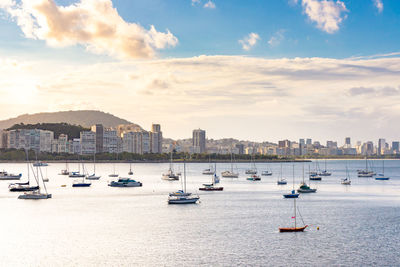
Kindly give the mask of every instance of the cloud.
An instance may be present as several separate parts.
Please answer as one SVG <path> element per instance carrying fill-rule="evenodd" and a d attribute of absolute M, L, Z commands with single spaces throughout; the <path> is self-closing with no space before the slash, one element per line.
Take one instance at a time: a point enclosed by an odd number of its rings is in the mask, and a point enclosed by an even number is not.
<path fill-rule="evenodd" d="M 382 13 L 384 8 L 384 6 L 382 0 L 373 0 L 373 2 L 375 6 L 378 10 L 379 13 Z"/>
<path fill-rule="evenodd" d="M 346 17 L 345 13 L 348 12 L 345 5 L 342 1 L 336 0 L 338 1 L 322 0 L 302 0 L 302 6 L 306 15 L 308 16 L 310 20 L 316 23 L 318 28 L 326 32 L 331 34 L 337 32 L 340 24 Z"/>
<path fill-rule="evenodd" d="M 396 87 L 385 86 L 387 87 L 379 87 L 375 88 L 369 87 L 354 87 L 349 89 L 348 92 L 350 96 L 368 96 L 377 97 L 396 96 L 400 96 L 400 91 L 399 87 L 395 88 Z"/>
<path fill-rule="evenodd" d="M 269 39 L 268 43 L 271 47 L 275 47 L 279 45 L 284 39 L 285 38 L 284 34 L 285 30 L 280 30 L 278 31 Z"/>
<path fill-rule="evenodd" d="M 20 4 L 13 1 L 3 1 L 0 6 L 13 18 L 14 18 L 24 34 L 28 38 L 44 40 L 51 46 L 69 46 L 79 44 L 85 46 L 88 51 L 98 54 L 104 54 L 123 59 L 151 58 L 155 56 L 157 50 L 176 46 L 179 40 L 168 30 L 165 32 L 158 32 L 152 24 L 148 30 L 138 24 L 126 22 L 122 19 L 113 5 L 111 0 L 82 0 L 68 6 L 58 6 L 54 0 L 22 0 Z"/>
<path fill-rule="evenodd" d="M 215 3 L 210 0 L 204 4 L 204 8 L 206 8 L 215 9 L 216 7 Z"/>
<path fill-rule="evenodd" d="M 243 38 L 245 39 L 239 40 L 239 42 L 242 46 L 242 49 L 246 50 L 244 51 L 249 51 L 252 47 L 256 45 L 257 41 L 261 38 L 260 37 L 257 33 L 251 33 L 247 36 Z"/>
<path fill-rule="evenodd" d="M 201 0 L 191 0 L 192 7 L 193 6 L 201 3 Z"/>

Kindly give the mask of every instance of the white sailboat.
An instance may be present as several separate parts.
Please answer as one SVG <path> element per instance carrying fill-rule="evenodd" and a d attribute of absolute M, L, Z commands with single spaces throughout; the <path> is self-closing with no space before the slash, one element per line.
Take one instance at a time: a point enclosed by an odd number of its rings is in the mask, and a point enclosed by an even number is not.
<path fill-rule="evenodd" d="M 91 175 L 87 175 L 86 179 L 89 180 L 98 180 L 102 177 L 98 175 L 96 175 L 96 156 L 95 158 L 96 153 L 94 153 L 93 156 L 93 174 Z"/>
<path fill-rule="evenodd" d="M 282 162 L 280 165 L 280 174 L 278 179 L 277 182 L 278 185 L 286 185 L 287 183 L 286 179 L 284 178 L 283 177 L 283 173 Z"/>
<path fill-rule="evenodd" d="M 170 158 L 169 171 L 168 169 L 167 173 L 162 174 L 162 179 L 165 180 L 172 181 L 179 180 L 179 175 L 176 173 L 174 173 L 173 166 L 173 159 L 172 150 L 170 154 Z"/>
<path fill-rule="evenodd" d="M 390 178 L 391 177 L 385 176 L 384 171 L 385 173 L 384 160 L 382 160 L 382 170 L 383 168 L 382 172 L 383 170 L 382 174 L 378 174 L 377 178 L 376 176 L 375 179 L 376 180 L 389 180 Z"/>
<path fill-rule="evenodd" d="M 18 196 L 18 199 L 29 199 L 34 200 L 43 199 L 47 199 L 52 198 L 52 194 L 47 193 L 47 189 L 44 181 L 43 180 L 43 176 L 40 169 L 40 175 L 39 172 L 39 168 L 40 167 L 36 166 L 36 175 L 34 171 L 33 171 L 33 175 L 37 184 L 38 188 L 38 189 L 33 191 L 27 192 L 23 194 Z M 44 190 L 44 192 L 41 191 L 41 188 L 45 189 Z M 42 186 L 40 185 L 40 181 L 42 181 Z M 33 166 L 32 169 L 33 170 Z"/>
<path fill-rule="evenodd" d="M 239 176 L 239 174 L 234 172 L 233 169 L 233 154 L 231 150 L 231 169 L 229 170 L 227 170 L 221 173 L 221 176 L 225 178 L 238 178 Z"/>
<path fill-rule="evenodd" d="M 114 161 L 113 166 L 113 173 L 108 175 L 110 176 L 108 177 L 117 177 L 120 175 L 116 173 L 115 168 L 115 164 L 116 164 Z M 116 159 L 118 162 L 118 151 L 116 154 Z"/>
<path fill-rule="evenodd" d="M 351 182 L 349 173 L 347 164 L 347 160 L 346 163 L 346 178 L 345 178 L 341 180 L 341 184 L 346 185 L 351 185 Z"/>

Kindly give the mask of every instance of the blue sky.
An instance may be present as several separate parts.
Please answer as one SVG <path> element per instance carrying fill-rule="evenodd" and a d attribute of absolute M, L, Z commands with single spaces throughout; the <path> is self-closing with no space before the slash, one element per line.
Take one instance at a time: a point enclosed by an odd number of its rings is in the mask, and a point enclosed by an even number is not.
<path fill-rule="evenodd" d="M 158 52 L 161 57 L 188 57 L 200 55 L 244 55 L 273 58 L 288 57 L 321 57 L 342 58 L 363 55 L 369 55 L 394 52 L 398 52 L 399 34 L 399 27 L 400 1 L 384 1 L 384 8 L 382 12 L 378 12 L 373 0 L 357 1 L 342 1 L 348 11 L 343 13 L 345 17 L 338 31 L 331 34 L 318 29 L 305 13 L 300 1 L 296 4 L 290 0 L 263 1 L 259 0 L 252 0 L 242 1 L 236 0 L 214 1 L 216 7 L 212 9 L 203 7 L 205 1 L 192 5 L 190 0 L 170 0 L 166 1 L 158 0 L 122 0 L 113 2 L 114 6 L 125 21 L 139 24 L 146 28 L 153 24 L 157 30 L 162 31 L 168 29 L 178 38 L 179 43 L 176 47 Z M 5 52 L 9 51 L 16 54 L 25 53 L 27 46 L 33 51 L 46 54 L 51 52 L 43 41 L 35 41 L 25 38 L 17 25 L 8 19 L 2 19 L 0 23 L 1 50 Z M 261 38 L 250 51 L 244 51 L 238 41 L 251 32 L 257 33 Z M 283 37 L 279 44 L 272 47 L 267 42 L 280 31 Z M 72 48 L 63 50 L 68 59 L 80 49 Z M 78 1 L 55 1 L 60 5 L 66 6 Z M 84 55 L 89 59 L 97 60 L 89 55 Z"/>
<path fill-rule="evenodd" d="M 0 22 L 0 109 L 3 119 L 26 113 L 66 110 L 91 109 L 106 111 L 139 124 L 146 128 L 152 123 L 161 123 L 165 137 L 180 138 L 190 137 L 192 128 L 204 128 L 210 138 L 232 137 L 246 140 L 273 141 L 284 139 L 310 138 L 324 140 L 343 140 L 346 136 L 365 141 L 385 137 L 389 140 L 399 140 L 400 92 L 400 2 L 385 0 L 277 0 L 273 1 L 239 0 L 123 0 L 119 1 L 103 0 L 20 0 L 16 3 L 9 0 L 0 0 L 1 17 Z"/>

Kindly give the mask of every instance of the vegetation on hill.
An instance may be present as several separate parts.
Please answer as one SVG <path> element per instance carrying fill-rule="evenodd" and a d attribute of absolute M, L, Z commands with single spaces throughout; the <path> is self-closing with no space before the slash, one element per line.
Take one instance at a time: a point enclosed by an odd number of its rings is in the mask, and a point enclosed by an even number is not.
<path fill-rule="evenodd" d="M 68 124 L 69 123 L 47 123 L 29 124 L 19 123 L 21 124 L 16 124 L 6 130 L 27 129 L 37 129 L 53 131 L 54 133 L 54 138 L 58 138 L 60 134 L 66 134 L 68 135 L 68 139 L 79 138 L 80 136 L 80 132 L 83 131 L 89 131 L 90 129 L 81 126 Z"/>

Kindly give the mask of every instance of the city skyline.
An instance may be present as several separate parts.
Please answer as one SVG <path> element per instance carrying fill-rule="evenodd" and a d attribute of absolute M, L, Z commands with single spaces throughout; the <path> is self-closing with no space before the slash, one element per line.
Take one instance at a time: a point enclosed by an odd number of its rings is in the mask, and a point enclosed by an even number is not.
<path fill-rule="evenodd" d="M 103 110 L 144 126 L 156 121 L 162 125 L 165 137 L 180 139 L 190 136 L 192 129 L 206 129 L 209 137 L 216 139 L 226 137 L 247 140 L 277 142 L 282 139 L 296 140 L 302 137 L 320 140 L 342 140 L 349 135 L 354 140 L 375 141 L 384 136 L 387 140 L 397 140 L 400 127 L 397 122 L 400 112 L 399 100 L 400 64 L 397 33 L 400 4 L 396 1 L 366 1 L 362 4 L 350 1 L 286 0 L 260 3 L 256 1 L 213 1 L 195 0 L 162 2 L 158 1 L 114 1 L 24 0 L 15 2 L 0 1 L 2 16 L 0 22 L 2 41 L 0 45 L 1 75 L 3 82 L 0 86 L 2 111 L 1 120 L 24 113 L 85 109 Z M 58 16 L 51 15 L 56 11 Z"/>

